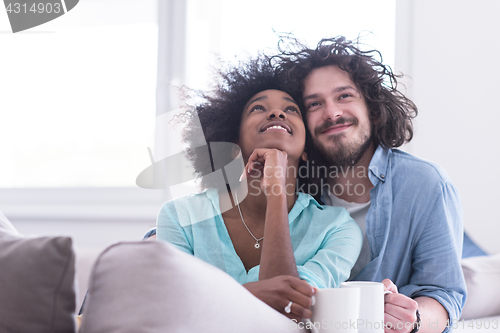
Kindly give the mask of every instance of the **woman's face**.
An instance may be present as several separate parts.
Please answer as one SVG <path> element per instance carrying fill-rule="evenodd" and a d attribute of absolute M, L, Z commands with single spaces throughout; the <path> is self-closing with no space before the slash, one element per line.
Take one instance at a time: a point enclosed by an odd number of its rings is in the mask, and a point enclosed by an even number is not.
<path fill-rule="evenodd" d="M 238 144 L 242 151 L 243 156 L 246 160 L 255 148 L 275 148 L 284 151 L 288 154 L 289 161 L 298 161 L 301 157 L 305 159 L 304 149 L 305 145 L 305 128 L 302 116 L 299 107 L 289 94 L 279 90 L 265 90 L 254 95 L 247 103 L 242 114 Z"/>

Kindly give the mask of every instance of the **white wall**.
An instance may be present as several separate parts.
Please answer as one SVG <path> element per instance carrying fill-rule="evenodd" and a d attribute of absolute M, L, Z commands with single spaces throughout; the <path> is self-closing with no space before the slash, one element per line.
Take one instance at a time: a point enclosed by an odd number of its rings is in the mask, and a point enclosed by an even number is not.
<path fill-rule="evenodd" d="M 37 221 L 33 220 L 29 221 L 14 221 L 12 222 L 16 229 L 23 235 L 36 236 L 57 236 L 62 235 L 72 237 L 74 247 L 78 250 L 91 250 L 101 251 L 111 244 L 122 241 L 140 241 L 147 231 L 156 226 L 155 219 L 148 221 L 103 221 L 99 220 L 77 221 Z"/>
<path fill-rule="evenodd" d="M 436 162 L 444 168 L 460 191 L 464 210 L 464 226 L 471 236 L 490 252 L 500 252 L 500 217 L 496 206 L 500 201 L 500 180 L 496 172 L 500 161 L 498 145 L 500 141 L 500 108 L 497 101 L 500 91 L 500 69 L 498 58 L 500 54 L 500 0 L 397 0 L 396 70 L 413 77 L 408 93 L 419 108 L 419 114 L 416 120 L 416 133 L 414 141 L 405 149 L 420 157 Z"/>

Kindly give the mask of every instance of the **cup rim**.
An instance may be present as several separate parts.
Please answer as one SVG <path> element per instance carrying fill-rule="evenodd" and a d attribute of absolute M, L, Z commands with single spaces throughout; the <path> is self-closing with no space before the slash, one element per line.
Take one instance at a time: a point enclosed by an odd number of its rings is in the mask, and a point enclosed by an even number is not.
<path fill-rule="evenodd" d="M 345 292 L 345 288 L 335 287 L 337 288 L 319 288 L 318 287 L 317 292 Z M 359 289 L 361 288 L 357 287 L 355 288 Z"/>
<path fill-rule="evenodd" d="M 379 285 L 383 286 L 383 283 L 379 282 L 371 281 L 348 281 L 344 282 L 341 282 L 341 286 L 352 286 L 354 287 L 359 286 L 357 287 L 366 286 L 379 286 Z"/>

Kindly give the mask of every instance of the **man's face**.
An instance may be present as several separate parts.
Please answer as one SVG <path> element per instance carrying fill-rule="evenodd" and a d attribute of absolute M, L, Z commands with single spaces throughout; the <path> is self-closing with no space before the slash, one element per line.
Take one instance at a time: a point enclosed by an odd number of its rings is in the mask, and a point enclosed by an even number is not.
<path fill-rule="evenodd" d="M 304 89 L 303 94 L 308 126 L 312 136 L 315 147 L 319 150 L 330 164 L 344 167 L 356 164 L 371 145 L 371 127 L 368 115 L 368 109 L 364 99 L 347 72 L 342 70 L 338 67 L 333 65 L 315 69 L 304 79 Z"/>

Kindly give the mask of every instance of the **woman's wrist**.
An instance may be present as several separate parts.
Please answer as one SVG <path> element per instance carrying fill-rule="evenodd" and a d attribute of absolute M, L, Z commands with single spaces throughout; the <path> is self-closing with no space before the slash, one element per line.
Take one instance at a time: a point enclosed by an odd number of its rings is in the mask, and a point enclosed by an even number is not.
<path fill-rule="evenodd" d="M 286 207 L 287 196 L 283 188 L 282 189 L 273 191 L 272 189 L 266 192 L 266 197 L 268 205 L 272 204 L 275 209 L 278 208 L 274 205 L 278 205 L 282 204 Z"/>

